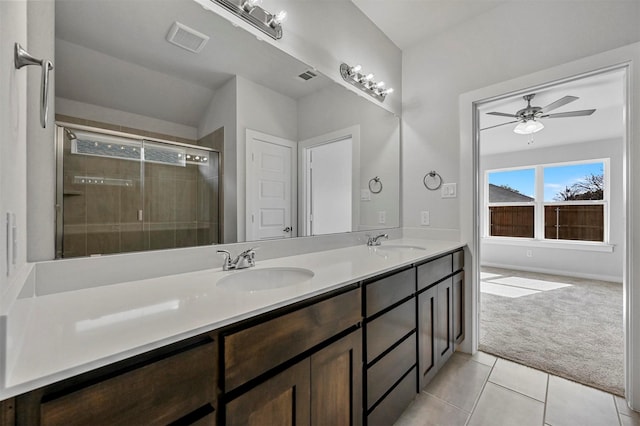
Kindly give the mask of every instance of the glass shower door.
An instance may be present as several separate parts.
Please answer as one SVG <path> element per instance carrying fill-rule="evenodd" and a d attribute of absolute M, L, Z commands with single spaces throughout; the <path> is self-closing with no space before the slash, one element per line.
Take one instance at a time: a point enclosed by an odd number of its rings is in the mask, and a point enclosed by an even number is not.
<path fill-rule="evenodd" d="M 62 163 L 62 187 L 58 189 L 58 203 L 62 209 L 62 234 L 58 238 L 57 257 L 74 257 L 144 250 L 143 228 L 140 215 L 142 196 L 142 165 L 141 161 L 142 143 L 134 139 L 125 138 L 85 131 L 63 128 Z"/>

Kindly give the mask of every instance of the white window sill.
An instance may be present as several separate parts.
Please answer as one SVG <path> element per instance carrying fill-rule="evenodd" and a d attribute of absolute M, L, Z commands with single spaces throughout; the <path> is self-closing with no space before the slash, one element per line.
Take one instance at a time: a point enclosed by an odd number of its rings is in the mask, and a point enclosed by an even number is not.
<path fill-rule="evenodd" d="M 539 240 L 527 238 L 507 237 L 482 237 L 482 244 L 511 245 L 529 247 L 550 248 L 559 249 L 604 252 L 613 252 L 615 246 L 610 244 L 598 242 L 576 241 L 564 240 L 560 241 L 548 240 Z"/>

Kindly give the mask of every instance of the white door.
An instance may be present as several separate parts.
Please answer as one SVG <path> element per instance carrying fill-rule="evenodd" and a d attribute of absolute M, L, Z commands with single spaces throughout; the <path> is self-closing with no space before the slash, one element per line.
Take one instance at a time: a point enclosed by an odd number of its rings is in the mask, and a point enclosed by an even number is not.
<path fill-rule="evenodd" d="M 247 180 L 246 241 L 285 238 L 295 237 L 294 222 L 296 203 L 296 191 L 293 183 L 297 181 L 295 163 L 297 156 L 296 142 L 253 131 L 247 129 Z"/>
<path fill-rule="evenodd" d="M 311 235 L 315 235 L 346 232 L 352 231 L 352 138 L 342 139 L 329 142 L 306 149 L 306 213 L 306 227 Z"/>

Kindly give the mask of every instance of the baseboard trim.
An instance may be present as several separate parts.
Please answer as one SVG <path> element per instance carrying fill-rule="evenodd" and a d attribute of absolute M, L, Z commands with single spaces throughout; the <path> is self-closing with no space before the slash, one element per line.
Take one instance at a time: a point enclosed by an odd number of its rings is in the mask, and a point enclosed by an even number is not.
<path fill-rule="evenodd" d="M 622 277 L 620 276 L 603 275 L 595 274 L 590 274 L 579 272 L 572 272 L 543 268 L 528 267 L 519 265 L 513 265 L 489 262 L 481 262 L 481 267 L 491 267 L 516 270 L 539 273 L 544 273 L 554 275 L 574 277 L 588 279 L 612 282 L 614 282 L 622 284 Z"/>

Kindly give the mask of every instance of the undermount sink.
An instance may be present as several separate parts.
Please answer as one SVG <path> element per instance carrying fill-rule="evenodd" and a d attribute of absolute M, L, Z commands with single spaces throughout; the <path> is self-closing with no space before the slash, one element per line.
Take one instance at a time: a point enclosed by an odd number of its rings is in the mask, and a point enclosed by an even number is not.
<path fill-rule="evenodd" d="M 270 290 L 302 284 L 311 280 L 314 276 L 314 272 L 310 270 L 302 268 L 272 267 L 273 268 L 250 269 L 235 271 L 233 273 L 222 278 L 217 282 L 217 286 L 229 289 L 248 292 Z"/>
<path fill-rule="evenodd" d="M 401 251 L 422 251 L 427 250 L 424 248 L 419 246 L 407 245 L 382 244 L 382 245 L 374 247 L 378 250 Z"/>

